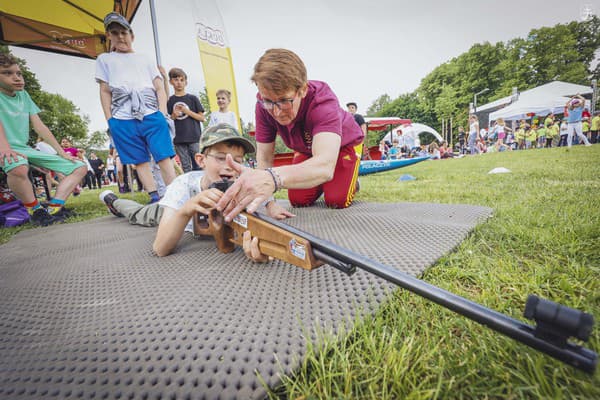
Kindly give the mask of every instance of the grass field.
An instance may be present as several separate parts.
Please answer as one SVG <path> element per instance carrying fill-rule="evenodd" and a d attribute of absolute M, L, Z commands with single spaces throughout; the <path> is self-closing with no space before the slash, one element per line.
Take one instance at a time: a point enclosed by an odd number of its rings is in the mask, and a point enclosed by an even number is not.
<path fill-rule="evenodd" d="M 527 295 L 534 294 L 600 316 L 600 145 L 587 148 L 578 145 L 569 150 L 563 148 L 490 154 L 460 159 L 424 162 L 404 169 L 362 177 L 358 200 L 373 202 L 411 202 L 456 203 L 488 206 L 494 209 L 494 216 L 480 226 L 455 250 L 441 259 L 424 274 L 424 280 L 520 320 Z M 600 399 L 600 374 L 587 375 L 403 290 L 399 290 L 372 318 L 358 322 L 350 333 L 342 338 L 322 337 L 322 345 L 310 348 L 300 370 L 293 376 L 284 378 L 284 386 L 269 395 L 273 398 L 313 399 L 384 399 L 481 398 Z M 97 200 L 97 191 L 90 191 L 70 200 L 68 205 L 81 214 L 75 221 L 106 215 L 105 207 Z M 587 347 L 600 351 L 600 334 L 597 326 Z M 5 242 L 24 227 L 0 230 L 0 242 Z M 493 167 L 507 167 L 511 174 L 488 175 Z M 397 178 L 405 172 L 415 176 L 415 181 L 397 182 Z M 132 198 L 145 199 L 144 195 L 136 194 Z"/>

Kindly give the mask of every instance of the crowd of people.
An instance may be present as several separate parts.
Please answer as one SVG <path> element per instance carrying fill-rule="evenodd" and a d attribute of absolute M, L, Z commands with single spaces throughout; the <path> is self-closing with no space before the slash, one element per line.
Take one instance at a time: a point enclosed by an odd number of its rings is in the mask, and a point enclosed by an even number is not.
<path fill-rule="evenodd" d="M 399 141 L 395 139 L 390 142 L 383 139 L 378 146 L 383 159 L 407 158 L 421 156 L 428 156 L 433 159 L 439 159 L 460 157 L 485 153 L 558 147 L 569 147 L 580 144 L 587 146 L 600 142 L 600 111 L 595 111 L 593 116 L 585 106 L 585 99 L 579 94 L 568 99 L 565 108 L 565 113 L 562 118 L 552 113 L 545 116 L 536 116 L 515 121 L 510 128 L 502 117 L 492 122 L 489 129 L 480 128 L 478 118 L 475 114 L 469 116 L 469 132 L 459 125 L 455 145 L 451 149 L 445 141 L 439 143 L 434 141 L 428 145 L 422 145 L 411 148 L 399 145 Z"/>
<path fill-rule="evenodd" d="M 588 146 L 599 141 L 598 135 L 600 128 L 600 111 L 596 111 L 593 116 L 585 106 L 585 99 L 579 94 L 568 99 L 563 118 L 558 118 L 553 112 L 544 117 L 536 116 L 529 119 L 522 119 L 514 123 L 512 128 L 508 127 L 504 119 L 499 118 L 492 123 L 489 129 L 480 129 L 477 115 L 470 115 L 469 135 L 466 134 L 463 127 L 459 127 L 458 140 L 456 151 L 460 154 L 478 154 L 495 151 L 522 150 L 565 146 L 570 147 L 574 144 L 582 144 Z"/>

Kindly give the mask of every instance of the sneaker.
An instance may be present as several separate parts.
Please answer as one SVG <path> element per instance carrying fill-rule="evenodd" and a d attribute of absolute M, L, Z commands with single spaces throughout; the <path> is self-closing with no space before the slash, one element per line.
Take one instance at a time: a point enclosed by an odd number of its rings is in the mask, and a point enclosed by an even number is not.
<path fill-rule="evenodd" d="M 118 217 L 124 217 L 114 206 L 114 201 L 115 201 L 119 198 L 110 190 L 106 190 L 99 194 L 99 199 L 105 203 L 110 212 L 114 215 Z"/>
<path fill-rule="evenodd" d="M 51 215 L 42 207 L 36 209 L 30 217 L 30 221 L 33 225 L 38 226 L 45 226 L 64 221 L 60 218 L 61 217 L 57 218 Z"/>
<path fill-rule="evenodd" d="M 58 211 L 53 214 L 50 214 L 54 217 L 59 217 L 65 219 L 77 216 L 77 213 L 71 209 L 67 208 L 63 206 Z"/>

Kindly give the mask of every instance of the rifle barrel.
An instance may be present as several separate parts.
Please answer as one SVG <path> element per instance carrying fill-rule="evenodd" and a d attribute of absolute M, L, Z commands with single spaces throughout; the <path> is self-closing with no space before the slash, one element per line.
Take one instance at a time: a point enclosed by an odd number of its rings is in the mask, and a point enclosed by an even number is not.
<path fill-rule="evenodd" d="M 410 291 L 490 328 L 588 373 L 593 373 L 597 363 L 597 354 L 590 350 L 569 342 L 559 343 L 536 336 L 534 327 L 515 319 L 428 283 L 403 272 L 320 238 L 260 213 L 254 213 L 257 217 L 310 241 L 313 248 L 345 264 L 353 265 Z"/>

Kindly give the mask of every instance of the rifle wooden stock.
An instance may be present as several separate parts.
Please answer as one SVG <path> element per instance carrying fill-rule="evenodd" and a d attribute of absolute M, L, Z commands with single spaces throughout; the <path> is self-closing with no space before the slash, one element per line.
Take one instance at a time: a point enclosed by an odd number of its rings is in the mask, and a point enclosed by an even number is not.
<path fill-rule="evenodd" d="M 197 235 L 214 237 L 219 251 L 226 253 L 232 252 L 236 244 L 243 247 L 243 235 L 244 231 L 250 231 L 253 237 L 259 237 L 259 249 L 261 253 L 307 270 L 311 270 L 319 266 L 323 265 L 323 261 L 316 259 L 311 243 L 307 240 L 282 228 L 273 225 L 253 215 L 243 212 L 238 215 L 229 223 L 225 223 L 221 214 L 213 210 L 208 217 L 198 213 L 194 220 L 194 234 Z"/>
<path fill-rule="evenodd" d="M 577 368 L 590 373 L 595 372 L 598 356 L 593 351 L 568 341 L 569 337 L 574 336 L 583 341 L 587 341 L 593 326 L 593 317 L 589 314 L 531 296 L 525 309 L 525 317 L 536 320 L 537 326 L 529 325 L 440 288 L 407 274 L 358 254 L 269 217 L 258 213 L 253 214 L 241 213 L 232 222 L 225 224 L 222 216 L 215 211 L 207 217 L 200 214 L 194 218 L 194 233 L 198 235 L 206 235 L 215 237 L 219 251 L 226 253 L 231 252 L 235 244 L 242 245 L 242 235 L 248 229 L 254 237 L 259 237 L 259 248 L 262 253 L 308 270 L 314 269 L 325 262 L 349 274 L 353 273 L 357 267 L 382 278 L 468 318 Z"/>

